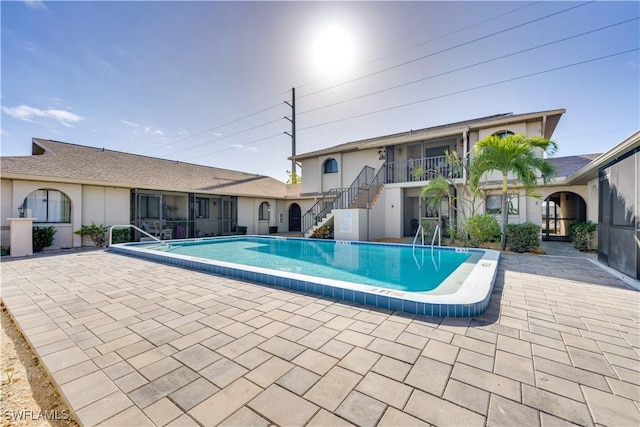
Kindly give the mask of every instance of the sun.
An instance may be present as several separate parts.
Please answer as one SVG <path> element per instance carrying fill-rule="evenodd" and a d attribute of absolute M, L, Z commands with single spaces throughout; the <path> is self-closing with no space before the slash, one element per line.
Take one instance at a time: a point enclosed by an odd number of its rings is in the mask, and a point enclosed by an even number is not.
<path fill-rule="evenodd" d="M 355 52 L 353 38 L 345 28 L 338 25 L 329 25 L 319 30 L 312 43 L 311 52 L 314 68 L 324 74 L 333 74 L 344 70 L 354 65 Z"/>

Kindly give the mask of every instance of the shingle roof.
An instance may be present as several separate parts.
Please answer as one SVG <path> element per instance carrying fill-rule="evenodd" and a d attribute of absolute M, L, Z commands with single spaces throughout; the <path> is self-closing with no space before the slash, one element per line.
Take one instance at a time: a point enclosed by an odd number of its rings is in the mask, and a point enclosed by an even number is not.
<path fill-rule="evenodd" d="M 226 195 L 282 198 L 296 194 L 297 189 L 271 177 L 169 160 L 162 159 L 55 141 L 33 138 L 33 156 L 1 157 L 0 174 L 4 177 L 63 181 L 131 188 L 144 188 Z"/>
<path fill-rule="evenodd" d="M 596 154 L 588 154 L 572 156 L 549 158 L 548 161 L 556 168 L 556 177 L 569 177 L 571 176 L 583 167 L 601 155 L 601 153 Z"/>

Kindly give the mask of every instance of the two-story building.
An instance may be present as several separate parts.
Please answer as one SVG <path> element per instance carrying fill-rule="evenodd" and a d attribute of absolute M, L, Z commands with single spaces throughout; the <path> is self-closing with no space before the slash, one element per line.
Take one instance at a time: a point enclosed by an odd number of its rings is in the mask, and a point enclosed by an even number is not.
<path fill-rule="evenodd" d="M 466 217 L 476 212 L 500 215 L 500 191 L 497 185 L 490 185 L 499 175 L 489 175 L 481 197 L 474 197 L 468 189 L 466 167 L 454 167 L 447 159 L 447 154 L 453 153 L 464 162 L 472 161 L 475 143 L 490 135 L 523 134 L 529 137 L 542 137 L 550 139 L 565 109 L 523 114 L 502 114 L 346 143 L 295 156 L 295 160 L 301 163 L 304 174 L 300 195 L 317 197 L 318 201 L 312 210 L 303 215 L 303 232 L 310 233 L 313 228 L 337 219 L 336 232 L 340 235 L 341 224 L 342 210 L 351 210 L 348 221 L 359 218 L 359 224 L 369 224 L 355 233 L 358 238 L 374 239 L 383 237 L 396 238 L 415 235 L 421 219 L 435 215 L 428 210 L 425 201 L 420 199 L 420 188 L 436 175 L 446 176 L 451 184 L 451 192 L 455 205 L 451 208 L 444 199 L 439 214 L 445 223 L 453 221 L 461 225 Z M 553 193 L 570 191 L 562 187 L 541 188 L 543 201 L 525 197 L 523 188 L 514 183 L 510 195 L 510 222 L 530 221 L 542 225 L 542 203 L 545 198 Z M 562 174 L 566 173 L 567 162 L 558 161 Z M 584 156 L 576 162 L 582 167 L 589 158 Z M 578 196 L 584 200 L 588 195 L 580 188 Z M 586 219 L 586 211 L 582 211 L 577 219 Z M 423 171 L 422 175 L 416 175 L 415 170 Z M 466 206 L 462 200 L 470 201 Z"/>

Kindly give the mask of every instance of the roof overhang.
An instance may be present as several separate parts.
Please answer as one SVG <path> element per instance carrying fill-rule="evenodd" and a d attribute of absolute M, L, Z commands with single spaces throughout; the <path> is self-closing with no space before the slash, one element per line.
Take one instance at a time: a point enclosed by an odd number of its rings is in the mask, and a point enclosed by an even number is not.
<path fill-rule="evenodd" d="M 638 130 L 613 148 L 595 159 L 591 162 L 579 170 L 569 178 L 568 183 L 571 184 L 585 184 L 589 181 L 598 177 L 598 173 L 600 168 L 615 160 L 626 153 L 640 146 L 640 130 Z"/>
<path fill-rule="evenodd" d="M 509 125 L 515 123 L 521 123 L 542 122 L 542 134 L 544 138 L 550 139 L 554 132 L 561 117 L 566 112 L 564 108 L 544 111 L 521 114 L 506 114 L 489 117 L 485 120 L 461 122 L 459 124 L 443 125 L 384 136 L 356 141 L 293 156 L 288 159 L 297 161 L 329 154 L 349 152 L 416 142 L 428 139 L 436 139 L 456 136 L 465 132 Z"/>

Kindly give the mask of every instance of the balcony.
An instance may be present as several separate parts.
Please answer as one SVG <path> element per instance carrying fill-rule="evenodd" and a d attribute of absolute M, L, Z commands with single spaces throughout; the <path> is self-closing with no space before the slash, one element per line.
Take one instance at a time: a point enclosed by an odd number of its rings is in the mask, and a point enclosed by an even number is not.
<path fill-rule="evenodd" d="M 421 181 L 426 181 L 434 178 L 437 176 L 443 176 L 450 179 L 461 178 L 461 172 L 447 162 L 447 156 L 437 156 L 435 157 L 427 157 L 394 162 L 389 162 L 385 163 L 386 171 L 386 183 L 399 183 Z M 414 177 L 413 172 L 421 168 L 423 171 L 422 175 L 418 177 Z"/>

